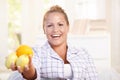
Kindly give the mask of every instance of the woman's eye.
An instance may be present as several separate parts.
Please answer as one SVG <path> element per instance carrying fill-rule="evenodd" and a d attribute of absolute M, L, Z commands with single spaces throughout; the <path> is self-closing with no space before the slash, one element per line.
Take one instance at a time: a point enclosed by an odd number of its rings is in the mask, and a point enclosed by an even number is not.
<path fill-rule="evenodd" d="M 52 25 L 47 25 L 47 27 L 52 27 Z"/>
<path fill-rule="evenodd" d="M 63 24 L 59 24 L 59 26 L 63 26 Z"/>

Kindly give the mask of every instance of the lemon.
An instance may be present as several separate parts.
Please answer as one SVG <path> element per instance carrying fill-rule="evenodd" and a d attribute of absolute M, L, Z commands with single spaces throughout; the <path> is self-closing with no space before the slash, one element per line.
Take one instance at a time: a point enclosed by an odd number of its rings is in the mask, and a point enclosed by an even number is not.
<path fill-rule="evenodd" d="M 27 56 L 32 55 L 33 57 L 33 52 L 32 48 L 26 45 L 21 45 L 17 48 L 16 53 L 16 54 L 18 57 L 25 54 L 25 55 L 29 55 Z"/>
<path fill-rule="evenodd" d="M 25 65 L 28 65 L 29 61 L 29 57 L 26 55 L 22 55 L 17 59 L 16 64 L 16 66 L 20 66 L 22 70 L 24 69 Z"/>
<path fill-rule="evenodd" d="M 16 61 L 18 57 L 17 56 L 15 52 L 14 52 L 10 54 L 9 54 L 6 59 L 5 61 L 5 65 L 9 70 L 10 68 L 10 67 L 12 63 L 15 64 L 16 64 Z"/>

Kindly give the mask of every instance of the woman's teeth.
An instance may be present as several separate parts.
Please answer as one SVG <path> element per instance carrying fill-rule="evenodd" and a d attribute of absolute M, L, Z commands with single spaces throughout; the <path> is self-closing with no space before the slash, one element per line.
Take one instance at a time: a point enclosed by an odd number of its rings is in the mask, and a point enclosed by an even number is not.
<path fill-rule="evenodd" d="M 60 37 L 60 35 L 52 35 L 53 38 Z"/>

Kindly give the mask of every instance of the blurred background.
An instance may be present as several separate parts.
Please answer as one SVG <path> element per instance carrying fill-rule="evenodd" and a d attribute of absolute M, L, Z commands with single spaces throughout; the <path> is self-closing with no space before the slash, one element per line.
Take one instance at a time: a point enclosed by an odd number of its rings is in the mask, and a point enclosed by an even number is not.
<path fill-rule="evenodd" d="M 5 67 L 5 57 L 12 52 L 16 50 L 17 47 L 21 44 L 26 44 L 32 46 L 38 42 L 41 46 L 45 40 L 45 36 L 42 29 L 42 21 L 44 14 L 45 13 L 47 9 L 53 5 L 60 5 L 66 12 L 68 16 L 70 24 L 69 40 L 74 46 L 81 47 L 79 46 L 85 47 L 92 56 L 94 60 L 97 70 L 98 71 L 100 80 L 119 80 L 120 78 L 120 35 L 119 37 L 120 31 L 120 0 L 0 0 L 0 80 L 9 80 L 8 78 L 11 74 L 12 72 Z"/>

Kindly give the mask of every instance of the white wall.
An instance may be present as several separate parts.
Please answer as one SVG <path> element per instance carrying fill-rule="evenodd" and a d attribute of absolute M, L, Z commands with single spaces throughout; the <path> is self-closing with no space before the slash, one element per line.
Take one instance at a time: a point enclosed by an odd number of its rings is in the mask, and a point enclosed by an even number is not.
<path fill-rule="evenodd" d="M 120 0 L 112 0 L 112 63 L 113 67 L 115 67 L 120 73 Z"/>
<path fill-rule="evenodd" d="M 42 21 L 43 17 L 42 19 L 43 15 L 42 14 L 43 9 L 42 11 L 43 5 L 42 6 L 43 1 L 42 3 L 43 0 L 22 0 L 22 28 L 21 32 L 22 36 L 22 44 L 26 44 L 31 46 L 32 45 L 33 45 L 36 38 L 36 35 L 40 33 L 39 32 L 43 31 L 42 29 L 41 31 Z"/>
<path fill-rule="evenodd" d="M 7 9 L 7 5 L 6 0 L 0 0 L 0 71 L 4 69 L 4 64 L 5 56 L 7 55 L 8 51 L 8 22 L 7 24 L 8 20 Z"/>

